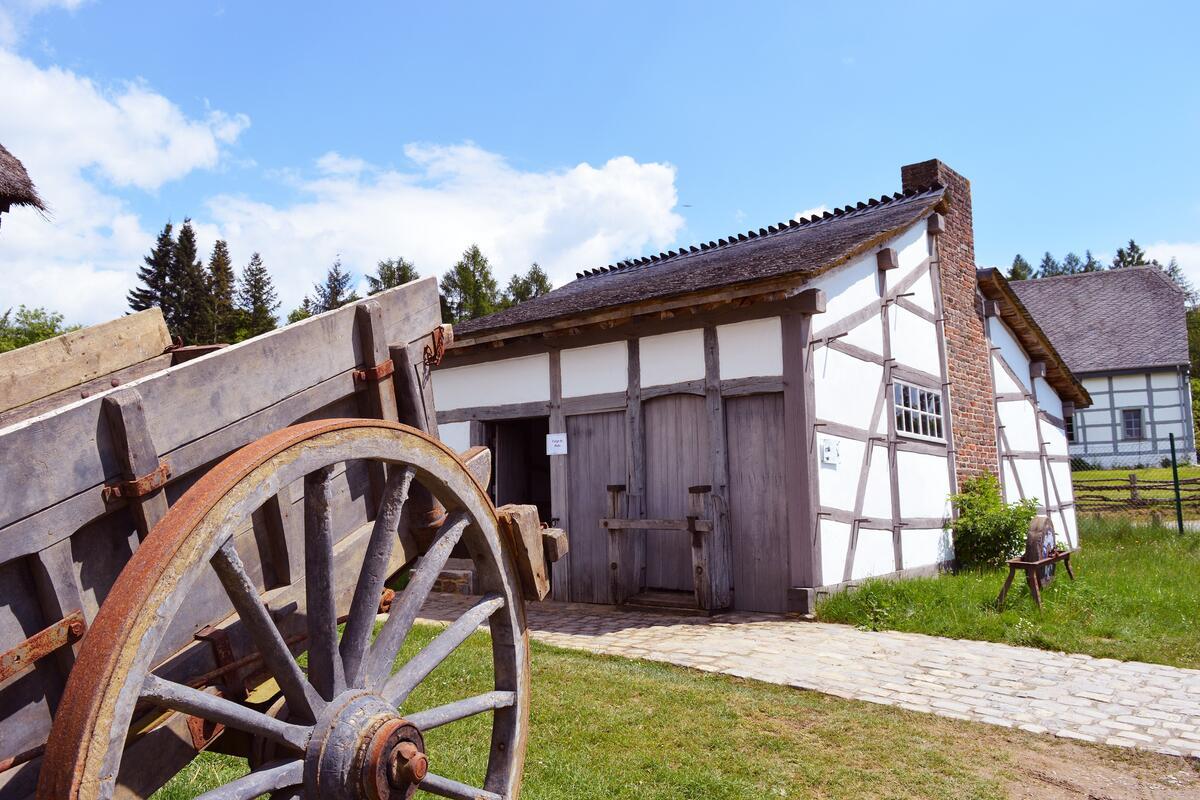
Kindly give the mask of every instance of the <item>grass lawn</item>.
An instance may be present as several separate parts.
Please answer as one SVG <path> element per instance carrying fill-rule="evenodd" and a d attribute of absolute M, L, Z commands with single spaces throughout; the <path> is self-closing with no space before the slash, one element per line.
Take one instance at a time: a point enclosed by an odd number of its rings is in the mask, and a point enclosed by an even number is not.
<path fill-rule="evenodd" d="M 817 615 L 822 621 L 846 623 L 873 629 L 890 629 L 962 638 L 987 640 L 1127 660 L 1137 660 L 1200 669 L 1200 533 L 1190 532 L 1181 537 L 1171 528 L 1132 527 L 1126 521 L 1102 521 L 1086 518 L 1081 521 L 1081 552 L 1071 559 L 1078 580 L 1071 582 L 1061 568 L 1054 583 L 1043 593 L 1044 611 L 1037 610 L 1020 574 L 1014 583 L 1004 611 L 998 614 L 993 605 L 1007 571 L 996 570 L 899 581 L 869 580 L 854 591 L 831 596 L 818 605 Z"/>
<path fill-rule="evenodd" d="M 1098 470 L 1080 470 L 1071 472 L 1073 487 L 1078 500 L 1086 506 L 1088 501 L 1106 500 L 1125 502 L 1130 501 L 1131 489 L 1129 482 L 1129 474 L 1135 474 L 1139 483 L 1169 482 L 1173 480 L 1171 467 L 1152 466 L 1139 469 L 1121 468 Z M 1195 507 L 1200 500 L 1200 492 L 1195 484 L 1182 484 L 1181 493 L 1189 518 L 1195 515 Z M 1172 486 L 1149 488 L 1142 486 L 1138 488 L 1140 496 L 1145 499 L 1170 500 L 1174 499 L 1174 491 Z M 1200 466 L 1180 464 L 1178 471 L 1180 480 L 1200 479 Z M 1168 517 L 1174 513 L 1173 505 L 1156 503 L 1155 508 Z"/>
<path fill-rule="evenodd" d="M 1181 760 L 1081 744 L 770 685 L 633 660 L 595 656 L 533 644 L 533 710 L 523 793 L 524 800 L 576 800 L 580 798 L 675 800 L 730 798 L 1022 798 L 1027 787 L 1039 787 L 1038 798 L 1112 797 L 1183 798 L 1200 789 L 1200 774 Z M 476 634 L 426 681 L 410 703 L 414 707 L 425 707 L 488 690 L 489 643 L 486 634 Z M 487 717 L 479 717 L 430 732 L 427 741 L 432 767 L 440 773 L 478 784 L 484 768 Z M 206 752 L 155 797 L 159 800 L 191 798 L 246 771 L 244 760 Z M 412 639 L 426 643 L 439 629 L 419 626 Z"/>

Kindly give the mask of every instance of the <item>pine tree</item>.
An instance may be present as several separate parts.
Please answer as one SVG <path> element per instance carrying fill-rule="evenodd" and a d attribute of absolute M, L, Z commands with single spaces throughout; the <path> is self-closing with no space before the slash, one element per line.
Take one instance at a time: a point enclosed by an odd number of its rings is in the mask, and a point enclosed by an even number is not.
<path fill-rule="evenodd" d="M 167 321 L 171 331 L 189 345 L 207 341 L 207 282 L 203 263 L 199 260 L 197 243 L 190 219 L 185 219 L 175 244 L 168 284 L 171 310 L 171 316 Z"/>
<path fill-rule="evenodd" d="M 378 261 L 376 275 L 365 275 L 371 296 L 387 289 L 393 288 L 418 279 L 420 275 L 413 264 L 402 257 L 392 259 Z"/>
<path fill-rule="evenodd" d="M 351 273 L 342 269 L 340 255 L 328 271 L 325 280 L 321 283 L 314 285 L 314 294 L 310 302 L 312 313 L 320 313 L 335 309 L 360 299 L 356 292 L 350 289 L 353 278 Z"/>
<path fill-rule="evenodd" d="M 1112 264 L 1113 269 L 1135 266 L 1147 265 L 1160 266 L 1157 261 L 1147 259 L 1145 252 L 1136 243 L 1133 239 L 1130 239 L 1126 248 L 1118 248 Z"/>
<path fill-rule="evenodd" d="M 254 337 L 276 328 L 279 323 L 274 311 L 280 306 L 271 277 L 262 261 L 259 253 L 254 252 L 242 272 L 237 294 L 238 309 L 240 313 L 240 324 L 237 336 L 238 340 Z"/>
<path fill-rule="evenodd" d="M 535 261 L 524 275 L 516 274 L 511 277 L 504 292 L 501 302 L 501 307 L 506 308 L 547 293 L 553 289 L 548 276 Z"/>
<path fill-rule="evenodd" d="M 1061 264 L 1047 251 L 1039 265 L 1038 274 L 1039 278 L 1051 277 L 1063 274 Z"/>
<path fill-rule="evenodd" d="M 1011 281 L 1028 280 L 1035 277 L 1033 268 L 1028 261 L 1018 253 L 1014 258 L 1006 278 Z"/>
<path fill-rule="evenodd" d="M 235 277 L 227 243 L 219 238 L 215 243 L 209 262 L 207 277 L 207 306 L 206 310 L 209 342 L 214 343 L 229 343 L 236 340 L 239 320 L 238 310 L 235 304 Z"/>
<path fill-rule="evenodd" d="M 1064 258 L 1061 267 L 1061 274 L 1074 274 L 1082 272 L 1083 262 L 1078 255 L 1073 252 L 1069 252 Z"/>
<path fill-rule="evenodd" d="M 317 311 L 314 307 L 309 297 L 305 296 L 302 300 L 301 305 L 288 314 L 288 323 L 291 324 L 313 316 Z"/>
<path fill-rule="evenodd" d="M 1160 267 L 1167 277 L 1171 279 L 1180 289 L 1184 293 L 1185 301 L 1189 308 L 1194 308 L 1197 304 L 1198 297 L 1196 289 L 1190 280 L 1184 273 L 1176 258 L 1172 257 L 1166 267 Z"/>
<path fill-rule="evenodd" d="M 132 311 L 140 311 L 155 306 L 162 307 L 165 317 L 171 309 L 163 302 L 168 299 L 168 283 L 175 244 L 172 223 L 167 222 L 158 236 L 154 247 L 148 255 L 144 257 L 144 266 L 138 268 L 138 279 L 142 285 L 130 291 L 126 297 Z"/>
<path fill-rule="evenodd" d="M 462 258 L 443 276 L 441 284 L 446 303 L 443 308 L 444 322 L 459 322 L 478 318 L 494 312 L 498 309 L 500 299 L 498 285 L 487 259 L 473 243 L 463 254 Z"/>
<path fill-rule="evenodd" d="M 1104 263 L 1094 258 L 1091 249 L 1085 251 L 1085 259 L 1080 271 L 1085 273 L 1092 272 L 1102 271 L 1107 268 Z"/>

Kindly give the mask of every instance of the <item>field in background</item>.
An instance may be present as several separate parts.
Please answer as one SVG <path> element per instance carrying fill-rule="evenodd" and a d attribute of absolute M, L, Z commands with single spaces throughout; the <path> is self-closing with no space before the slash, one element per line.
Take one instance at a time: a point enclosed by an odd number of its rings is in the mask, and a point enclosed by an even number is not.
<path fill-rule="evenodd" d="M 1156 512 L 1168 521 L 1175 518 L 1173 477 L 1171 467 L 1152 466 L 1139 468 L 1130 467 L 1099 470 L 1076 470 L 1071 473 L 1076 506 L 1080 514 L 1098 513 L 1108 515 L 1123 515 L 1147 519 Z M 1182 463 L 1179 468 L 1180 492 L 1185 521 L 1200 518 L 1200 467 Z"/>
<path fill-rule="evenodd" d="M 1181 536 L 1173 529 L 1173 512 L 1166 515 L 1168 527 L 1137 526 L 1120 519 L 1080 518 L 1082 552 L 1071 558 L 1077 580 L 1072 582 L 1061 568 L 1054 583 L 1042 592 L 1044 609 L 1039 612 L 1022 580 L 1015 581 L 1003 612 L 996 612 L 994 604 L 1008 570 L 970 571 L 931 578 L 894 581 L 867 580 L 856 590 L 831 596 L 819 604 L 817 615 L 821 621 L 847 623 L 871 629 L 886 629 L 1000 642 L 1127 660 L 1145 661 L 1200 669 L 1200 533 L 1190 531 Z"/>
<path fill-rule="evenodd" d="M 993 799 L 1032 796 L 1048 800 L 1089 796 L 1181 800 L 1200 786 L 1196 770 L 1178 759 L 1058 740 L 1048 737 L 657 664 L 556 649 L 533 644 L 533 712 L 522 800 L 667 800 L 769 798 Z M 414 707 L 434 705 L 488 690 L 489 638 L 480 632 L 434 672 L 413 697 Z M 479 782 L 486 755 L 486 716 L 430 732 L 431 768 L 459 779 Z M 156 800 L 188 800 L 247 770 L 243 760 L 206 752 L 156 796 Z M 413 639 L 425 643 L 440 629 L 418 626 Z"/>

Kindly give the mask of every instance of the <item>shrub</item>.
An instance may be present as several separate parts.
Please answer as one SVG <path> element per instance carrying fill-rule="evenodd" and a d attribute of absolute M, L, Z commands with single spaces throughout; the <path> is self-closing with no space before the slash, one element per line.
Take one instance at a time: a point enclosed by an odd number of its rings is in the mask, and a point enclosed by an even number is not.
<path fill-rule="evenodd" d="M 1023 552 L 1029 524 L 1036 514 L 1037 502 L 1034 498 L 1006 505 L 1002 500 L 998 480 L 994 475 L 986 474 L 964 481 L 962 492 L 950 497 L 958 516 L 948 524 L 954 531 L 954 550 L 959 565 L 967 568 L 1003 565 L 1006 560 Z"/>

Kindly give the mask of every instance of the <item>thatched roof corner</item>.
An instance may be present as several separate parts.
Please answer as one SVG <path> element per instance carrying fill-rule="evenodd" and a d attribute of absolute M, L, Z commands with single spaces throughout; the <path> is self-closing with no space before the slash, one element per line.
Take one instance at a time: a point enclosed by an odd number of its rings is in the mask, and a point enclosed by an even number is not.
<path fill-rule="evenodd" d="M 11 206 L 31 206 L 41 211 L 46 209 L 21 161 L 9 152 L 4 146 L 0 144 L 0 212 L 8 211 Z"/>

